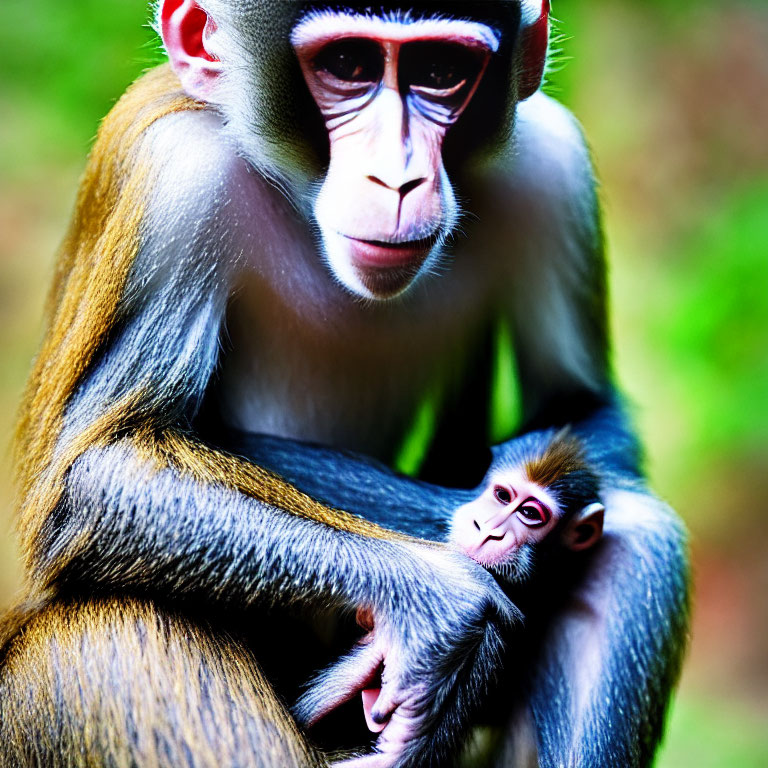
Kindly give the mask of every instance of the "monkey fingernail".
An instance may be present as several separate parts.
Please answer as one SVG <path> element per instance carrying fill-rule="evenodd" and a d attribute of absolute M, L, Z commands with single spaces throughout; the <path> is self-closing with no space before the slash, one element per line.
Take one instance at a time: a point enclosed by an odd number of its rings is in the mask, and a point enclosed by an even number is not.
<path fill-rule="evenodd" d="M 369 730 L 373 733 L 379 733 L 383 731 L 389 718 L 388 714 L 382 723 L 377 721 L 381 718 L 380 713 L 373 714 L 373 708 L 377 701 L 381 692 L 380 688 L 362 690 L 362 698 L 363 708 L 366 724 Z"/>

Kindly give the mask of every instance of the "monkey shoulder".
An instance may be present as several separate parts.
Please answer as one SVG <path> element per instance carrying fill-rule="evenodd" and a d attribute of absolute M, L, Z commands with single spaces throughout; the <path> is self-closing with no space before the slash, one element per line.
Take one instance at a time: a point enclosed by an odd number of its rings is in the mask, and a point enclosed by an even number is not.
<path fill-rule="evenodd" d="M 238 155 L 235 145 L 230 141 L 224 128 L 222 117 L 212 109 L 183 111 L 165 116 L 148 128 L 146 137 L 153 170 L 153 194 L 163 203 L 183 197 L 206 208 L 226 203 L 234 188 L 247 177 L 246 162 Z"/>
<path fill-rule="evenodd" d="M 539 92 L 519 105 L 514 138 L 512 173 L 516 184 L 525 187 L 532 185 L 541 192 L 548 194 L 556 199 L 571 196 L 592 196 L 595 181 L 591 157 L 580 125 L 572 113 L 561 104 L 545 94 Z"/>
<path fill-rule="evenodd" d="M 468 224 L 474 244 L 480 242 L 488 264 L 487 279 L 489 283 L 503 287 L 501 300 L 507 303 L 511 284 L 526 286 L 520 289 L 530 291 L 537 285 L 562 285 L 574 275 L 588 275 L 588 281 L 597 283 L 602 267 L 602 241 L 594 176 L 590 154 L 578 122 L 566 108 L 541 92 L 519 104 L 513 135 L 507 145 L 489 162 L 480 166 L 473 178 L 476 185 L 469 196 L 474 202 L 477 225 Z"/>
<path fill-rule="evenodd" d="M 481 197 L 500 218 L 519 231 L 535 235 L 552 231 L 552 224 L 569 222 L 577 228 L 593 228 L 596 223 L 597 202 L 595 192 L 596 185 L 591 157 L 579 123 L 568 109 L 543 93 L 539 92 L 518 105 L 514 130 L 511 140 L 490 162 L 480 169 Z"/>
<path fill-rule="evenodd" d="M 252 248 L 254 234 L 274 203 L 275 191 L 240 155 L 234 142 L 229 137 L 223 118 L 212 109 L 184 111 L 166 116 L 157 121 L 147 130 L 146 139 L 151 160 L 150 192 L 146 208 L 148 236 L 144 248 L 151 253 L 164 253 L 173 258 L 179 258 L 184 250 L 191 253 L 197 249 L 216 250 L 228 264 L 237 259 L 238 255 Z"/>

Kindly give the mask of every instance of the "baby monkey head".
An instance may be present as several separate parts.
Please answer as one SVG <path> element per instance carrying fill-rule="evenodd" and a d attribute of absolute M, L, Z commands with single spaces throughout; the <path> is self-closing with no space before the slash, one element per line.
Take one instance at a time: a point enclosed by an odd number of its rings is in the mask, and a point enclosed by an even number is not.
<path fill-rule="evenodd" d="M 598 477 L 587 463 L 583 444 L 567 430 L 530 433 L 504 448 L 484 480 L 478 497 L 456 510 L 451 523 L 450 542 L 505 581 L 522 584 L 530 575 L 536 553 L 545 549 L 551 552 L 560 550 L 581 551 L 592 547 L 602 536 L 604 508 L 600 500 Z"/>

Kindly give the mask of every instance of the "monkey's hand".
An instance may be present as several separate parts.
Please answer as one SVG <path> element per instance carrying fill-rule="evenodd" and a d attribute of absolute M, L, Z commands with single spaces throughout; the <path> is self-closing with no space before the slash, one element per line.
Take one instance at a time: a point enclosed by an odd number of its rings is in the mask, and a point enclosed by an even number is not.
<path fill-rule="evenodd" d="M 399 768 L 450 763 L 471 723 L 471 719 L 499 670 L 504 635 L 519 621 L 519 613 L 486 570 L 466 556 L 440 548 L 420 548 L 407 576 L 393 590 L 362 611 L 373 628 L 349 654 L 320 674 L 294 708 L 300 723 L 309 727 L 341 704 L 362 692 L 364 713 L 370 729 L 379 733 L 375 753 L 343 762 L 345 768 Z"/>

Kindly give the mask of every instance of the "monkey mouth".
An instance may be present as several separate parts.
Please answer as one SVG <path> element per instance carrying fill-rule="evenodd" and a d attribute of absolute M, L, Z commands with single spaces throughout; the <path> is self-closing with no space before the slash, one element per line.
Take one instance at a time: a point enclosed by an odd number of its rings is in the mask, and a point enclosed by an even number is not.
<path fill-rule="evenodd" d="M 374 298 L 385 299 L 392 298 L 402 293 L 413 283 L 437 242 L 437 237 L 432 237 L 402 242 L 392 242 L 376 240 L 365 240 L 348 237 L 347 241 L 350 247 L 351 265 L 358 279 Z"/>
<path fill-rule="evenodd" d="M 361 239 L 346 236 L 351 248 L 353 262 L 358 269 L 366 270 L 371 269 L 381 270 L 386 269 L 419 269 L 437 242 L 438 236 L 434 235 L 429 237 L 400 242 Z"/>

